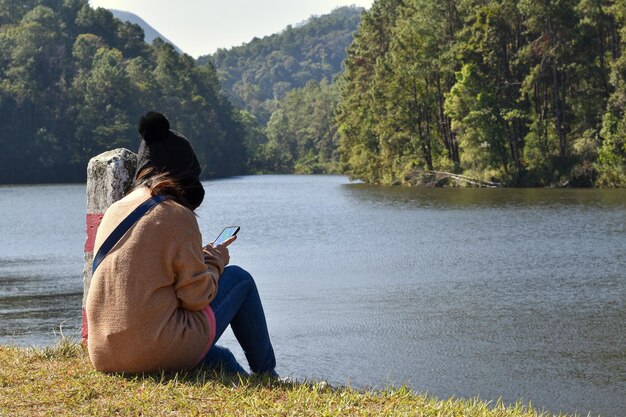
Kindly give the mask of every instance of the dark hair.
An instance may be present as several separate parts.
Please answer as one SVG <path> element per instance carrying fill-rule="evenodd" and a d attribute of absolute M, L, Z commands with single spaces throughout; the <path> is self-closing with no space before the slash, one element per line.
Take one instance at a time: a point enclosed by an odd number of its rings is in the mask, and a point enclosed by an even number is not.
<path fill-rule="evenodd" d="M 152 167 L 146 167 L 141 169 L 136 175 L 134 186 L 131 191 L 141 187 L 147 187 L 150 191 L 151 196 L 160 195 L 165 195 L 171 198 L 171 199 L 193 211 L 194 209 L 184 196 L 184 186 L 175 178 L 167 172 L 160 172 Z"/>

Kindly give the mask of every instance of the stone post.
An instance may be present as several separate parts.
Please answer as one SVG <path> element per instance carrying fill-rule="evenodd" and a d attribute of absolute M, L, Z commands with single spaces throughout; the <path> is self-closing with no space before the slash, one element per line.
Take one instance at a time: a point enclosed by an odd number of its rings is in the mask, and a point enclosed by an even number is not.
<path fill-rule="evenodd" d="M 84 293 L 82 303 L 82 323 L 81 336 L 82 342 L 86 343 L 88 335 L 88 326 L 85 308 L 92 276 L 92 268 L 94 243 L 97 230 L 106 209 L 117 200 L 121 199 L 132 183 L 136 169 L 137 155 L 126 149 L 120 148 L 100 154 L 89 161 L 87 169 L 87 203 L 86 226 L 86 237 L 83 278 L 84 284 Z"/>

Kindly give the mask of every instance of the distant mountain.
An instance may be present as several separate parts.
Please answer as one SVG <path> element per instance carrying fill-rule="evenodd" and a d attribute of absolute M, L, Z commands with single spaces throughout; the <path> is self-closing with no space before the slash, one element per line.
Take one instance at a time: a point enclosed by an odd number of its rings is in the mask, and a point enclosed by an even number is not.
<path fill-rule="evenodd" d="M 249 43 L 228 49 L 219 49 L 215 54 L 199 57 L 198 64 L 212 63 L 218 71 L 223 82 L 224 87 L 235 102 L 249 110 L 264 124 L 270 116 L 276 101 L 282 99 L 291 90 L 302 87 L 309 81 L 332 80 L 342 69 L 342 63 L 346 55 L 346 49 L 350 44 L 359 25 L 363 8 L 350 6 L 338 8 L 326 15 L 314 16 L 294 27 L 290 25 L 283 32 L 260 38 L 255 38 Z"/>
<path fill-rule="evenodd" d="M 159 38 L 166 42 L 170 44 L 175 48 L 177 52 L 182 53 L 182 50 L 176 46 L 176 45 L 161 34 L 141 18 L 138 16 L 132 13 L 124 11 L 112 9 L 109 9 L 112 14 L 117 18 L 123 21 L 138 25 L 144 30 L 145 36 L 145 43 L 151 44 L 154 39 Z"/>

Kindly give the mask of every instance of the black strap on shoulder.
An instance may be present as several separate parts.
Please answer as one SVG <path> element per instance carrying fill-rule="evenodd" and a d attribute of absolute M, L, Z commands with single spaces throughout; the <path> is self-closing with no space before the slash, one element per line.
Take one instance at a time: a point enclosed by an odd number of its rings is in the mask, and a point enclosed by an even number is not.
<path fill-rule="evenodd" d="M 94 258 L 92 266 L 92 274 L 94 273 L 101 262 L 107 255 L 109 252 L 133 225 L 152 208 L 161 202 L 167 199 L 167 196 L 159 195 L 155 195 L 144 202 L 133 211 L 116 227 L 102 244 Z"/>

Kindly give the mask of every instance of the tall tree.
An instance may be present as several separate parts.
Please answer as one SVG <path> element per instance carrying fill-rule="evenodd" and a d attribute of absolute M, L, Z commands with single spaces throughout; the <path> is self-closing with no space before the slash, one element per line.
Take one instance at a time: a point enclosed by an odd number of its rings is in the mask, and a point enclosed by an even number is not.
<path fill-rule="evenodd" d="M 614 91 L 609 98 L 606 112 L 604 113 L 601 133 L 602 143 L 599 151 L 598 166 L 600 173 L 599 184 L 606 186 L 626 186 L 626 180 L 626 39 L 626 5 L 622 2 L 616 2 L 606 9 L 613 20 L 609 25 L 609 36 L 607 56 L 611 70 L 609 82 Z"/>
<path fill-rule="evenodd" d="M 567 70 L 580 44 L 576 42 L 577 17 L 573 0 L 525 0 L 520 3 L 520 9 L 526 17 L 525 24 L 530 41 L 524 48 L 524 57 L 531 66 L 530 70 L 524 81 L 524 89 L 532 105 L 532 121 L 527 140 L 526 153 L 532 167 L 544 172 L 541 175 L 554 181 L 566 169 L 571 151 L 571 142 L 568 137 L 571 129 L 571 109 L 568 95 L 574 82 L 570 77 L 573 73 Z"/>
<path fill-rule="evenodd" d="M 353 178 L 358 178 L 374 183 L 382 182 L 383 172 L 381 165 L 379 139 L 375 133 L 376 117 L 376 108 L 383 105 L 381 92 L 377 90 L 375 82 L 377 68 L 388 53 L 392 36 L 392 28 L 395 26 L 399 7 L 403 4 L 403 0 L 376 0 L 368 11 L 364 13 L 358 30 L 348 51 L 340 83 L 342 91 L 341 99 L 338 109 L 338 119 L 340 135 L 340 148 L 345 171 Z"/>
<path fill-rule="evenodd" d="M 528 101 L 521 94 L 521 85 L 528 68 L 519 59 L 520 50 L 525 40 L 522 23 L 523 17 L 517 8 L 517 1 L 488 1 L 481 4 L 465 3 L 467 17 L 456 50 L 463 63 L 462 70 L 458 72 L 456 84 L 452 87 L 446 101 L 446 112 L 452 119 L 454 130 L 458 135 L 462 150 L 461 162 L 464 168 L 476 173 L 483 171 L 496 170 L 499 177 L 511 176 L 516 183 L 525 170 L 523 160 L 524 138 L 528 121 Z"/>

